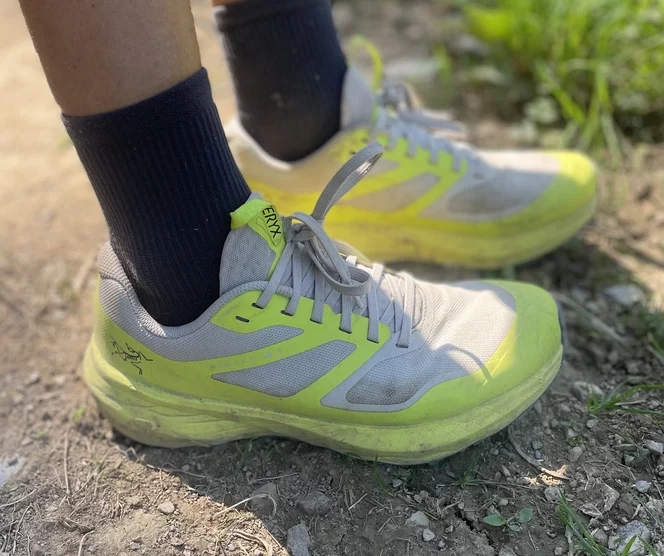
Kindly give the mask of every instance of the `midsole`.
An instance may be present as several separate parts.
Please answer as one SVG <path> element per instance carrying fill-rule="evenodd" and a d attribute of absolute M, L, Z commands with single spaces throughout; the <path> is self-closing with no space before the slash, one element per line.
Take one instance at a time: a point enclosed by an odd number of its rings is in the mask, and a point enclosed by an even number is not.
<path fill-rule="evenodd" d="M 377 223 L 372 219 L 363 219 L 360 212 L 353 218 L 339 217 L 334 211 L 326 218 L 325 228 L 331 236 L 347 242 L 372 259 L 385 262 L 402 261 L 427 261 L 443 264 L 456 264 L 476 268 L 487 268 L 523 262 L 539 256 L 552 250 L 573 236 L 588 221 L 595 211 L 596 199 L 594 198 L 574 211 L 558 219 L 525 230 L 497 228 L 495 235 L 465 234 L 461 232 L 413 225 L 406 223 Z M 264 191 L 280 210 L 287 212 L 300 205 L 298 197 L 262 185 L 256 185 L 257 190 Z"/>
<path fill-rule="evenodd" d="M 88 347 L 83 365 L 85 379 L 104 412 L 122 432 L 145 443 L 165 446 L 215 444 L 252 436 L 273 435 L 290 437 L 367 459 L 375 458 L 398 463 L 415 463 L 451 454 L 500 430 L 527 408 L 541 395 L 557 373 L 562 357 L 562 347 L 539 372 L 512 390 L 462 414 L 442 420 L 403 426 L 373 425 L 324 420 L 210 399 L 198 399 L 157 388 L 145 383 L 131 383 L 121 372 L 104 360 L 94 341 Z M 222 425 L 205 427 L 217 419 Z"/>

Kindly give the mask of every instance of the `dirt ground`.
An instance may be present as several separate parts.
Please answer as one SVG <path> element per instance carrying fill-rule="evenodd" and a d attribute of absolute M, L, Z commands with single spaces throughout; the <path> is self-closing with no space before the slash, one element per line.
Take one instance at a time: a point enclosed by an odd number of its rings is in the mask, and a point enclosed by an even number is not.
<path fill-rule="evenodd" d="M 571 555 L 575 553 L 571 536 L 556 512 L 562 492 L 600 546 L 615 546 L 630 527 L 639 529 L 658 554 L 664 554 L 664 459 L 663 390 L 644 390 L 610 411 L 591 413 L 586 402 L 588 383 L 606 395 L 619 384 L 636 385 L 664 383 L 664 314 L 664 147 L 649 146 L 615 168 L 612 160 L 602 160 L 601 208 L 597 218 L 579 237 L 543 260 L 497 274 L 532 281 L 553 290 L 567 312 L 569 344 L 567 360 L 558 378 L 541 400 L 509 429 L 455 457 L 428 466 L 398 467 L 358 462 L 332 452 L 284 439 L 256 439 L 208 449 L 166 450 L 144 447 L 116 435 L 99 415 L 80 378 L 79 363 L 90 332 L 89 304 L 96 252 L 106 233 L 101 213 L 63 128 L 15 1 L 5 0 L 0 9 L 0 222 L 0 555 L 48 555 L 263 556 L 287 554 L 287 544 L 295 555 Z M 404 54 L 394 47 L 393 33 L 404 29 L 404 48 L 418 56 L 425 52 L 415 38 L 428 32 L 427 8 L 417 3 L 410 9 L 382 2 L 385 21 L 381 31 L 370 25 L 372 4 L 357 18 L 350 19 L 348 6 L 335 6 L 344 34 L 360 30 L 377 39 L 391 57 Z M 194 5 L 205 64 L 210 72 L 222 118 L 233 113 L 230 87 L 207 5 L 197 0 Z M 483 120 L 474 124 L 476 141 L 486 145 L 504 145 L 513 142 L 504 123 Z M 461 271 L 418 266 L 410 269 L 425 278 L 448 279 L 472 275 Z M 486 524 L 482 519 L 497 511 L 517 529 Z M 529 507 L 533 519 L 521 526 L 510 518 Z"/>

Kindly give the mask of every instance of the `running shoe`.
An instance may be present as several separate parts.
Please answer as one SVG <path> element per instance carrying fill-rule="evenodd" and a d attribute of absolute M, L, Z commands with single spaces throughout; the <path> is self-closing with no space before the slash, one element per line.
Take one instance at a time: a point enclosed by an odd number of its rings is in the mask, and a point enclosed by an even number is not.
<path fill-rule="evenodd" d="M 327 231 L 331 236 L 350 243 L 372 259 L 387 261 L 420 261 L 477 268 L 498 268 L 527 261 L 547 253 L 574 236 L 593 214 L 596 202 L 596 171 L 593 163 L 586 155 L 571 151 L 479 150 L 453 139 L 464 131 L 453 122 L 417 107 L 407 88 L 388 82 L 377 94 L 355 68 L 349 67 L 343 88 L 341 130 L 324 145 L 301 161 L 285 162 L 273 158 L 259 146 L 236 119 L 225 128 L 235 159 L 251 188 L 269 198 L 284 213 L 312 209 L 319 194 L 341 164 L 367 144 L 376 140 L 384 146 L 386 153 L 365 180 L 340 201 L 327 217 Z"/>
<path fill-rule="evenodd" d="M 117 430 L 136 441 L 161 447 L 204 446 L 264 435 L 289 437 L 360 458 L 400 464 L 415 464 L 446 457 L 502 429 L 540 397 L 559 369 L 563 352 L 557 306 L 550 295 L 533 285 L 495 281 L 471 281 L 444 285 L 418 281 L 406 273 L 394 274 L 379 264 L 363 264 L 349 247 L 332 241 L 322 227 L 327 213 L 374 166 L 382 148 L 375 143 L 358 152 L 325 187 L 311 214 L 299 213 L 282 219 L 274 206 L 255 193 L 232 216 L 232 229 L 225 243 L 220 266 L 220 298 L 195 321 L 180 327 L 163 327 L 144 310 L 111 246 L 104 245 L 98 259 L 100 278 L 95 303 L 95 330 L 83 362 L 84 377 L 100 408 Z"/>

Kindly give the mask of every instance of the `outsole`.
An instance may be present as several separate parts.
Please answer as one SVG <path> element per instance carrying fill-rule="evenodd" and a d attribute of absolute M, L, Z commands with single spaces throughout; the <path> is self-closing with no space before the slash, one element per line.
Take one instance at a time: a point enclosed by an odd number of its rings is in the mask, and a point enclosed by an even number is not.
<path fill-rule="evenodd" d="M 132 381 L 103 359 L 93 340 L 87 348 L 83 364 L 84 378 L 96 399 L 101 412 L 119 432 L 136 441 L 149 445 L 171 448 L 191 446 L 209 446 L 246 438 L 265 436 L 286 437 L 331 449 L 357 458 L 401 465 L 426 463 L 447 457 L 503 429 L 538 399 L 556 375 L 562 360 L 562 346 L 543 368 L 510 391 L 464 413 L 439 421 L 399 427 L 333 422 L 255 407 L 243 406 L 226 401 L 195 398 L 160 389 L 143 382 Z"/>

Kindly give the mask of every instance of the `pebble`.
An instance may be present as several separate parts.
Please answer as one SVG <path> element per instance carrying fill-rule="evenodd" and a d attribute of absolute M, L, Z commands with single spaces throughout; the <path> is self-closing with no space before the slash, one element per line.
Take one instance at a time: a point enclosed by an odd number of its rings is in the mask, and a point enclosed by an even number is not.
<path fill-rule="evenodd" d="M 533 450 L 538 451 L 536 450 L 541 450 L 543 446 L 542 442 L 539 440 L 533 440 L 531 444 L 533 449 Z"/>
<path fill-rule="evenodd" d="M 594 384 L 583 381 L 576 381 L 572 383 L 571 390 L 574 395 L 581 401 L 586 401 L 592 395 L 599 397 L 603 396 L 603 392 L 601 388 Z"/>
<path fill-rule="evenodd" d="M 660 442 L 657 442 L 653 440 L 646 440 L 644 444 L 647 449 L 652 453 L 656 455 L 662 455 L 664 452 L 664 443 Z"/>
<path fill-rule="evenodd" d="M 175 509 L 175 507 L 173 503 L 169 501 L 165 501 L 158 506 L 158 510 L 162 513 L 166 515 L 170 515 L 174 513 Z"/>
<path fill-rule="evenodd" d="M 534 453 L 535 457 L 537 460 L 541 460 L 543 459 L 543 455 L 541 451 L 540 450 L 536 450 Z"/>
<path fill-rule="evenodd" d="M 565 551 L 564 548 L 560 547 L 556 547 L 554 551 L 554 555 L 557 556 L 561 556 L 563 555 Z"/>
<path fill-rule="evenodd" d="M 293 556 L 310 556 L 309 548 L 311 541 L 307 527 L 301 523 L 294 526 L 289 529 L 287 535 L 287 547 L 292 555 Z"/>
<path fill-rule="evenodd" d="M 435 539 L 435 535 L 430 529 L 426 528 L 422 531 L 422 540 L 425 542 L 429 542 Z"/>
<path fill-rule="evenodd" d="M 423 527 L 427 528 L 429 526 L 430 522 L 429 518 L 427 517 L 425 513 L 421 511 L 417 511 L 410 516 L 406 521 L 406 525 L 414 526 L 419 527 Z"/>
<path fill-rule="evenodd" d="M 640 480 L 635 483 L 635 487 L 638 492 L 643 493 L 647 493 L 651 487 L 652 486 L 651 482 L 643 480 Z"/>
<path fill-rule="evenodd" d="M 641 556 L 646 554 L 646 550 L 645 546 L 641 540 L 642 539 L 648 543 L 651 541 L 651 532 L 642 522 L 635 520 L 623 525 L 619 526 L 616 532 L 616 536 L 620 539 L 616 547 L 616 552 L 621 555 L 631 540 L 636 537 L 636 539 L 632 545 L 628 556 Z"/>
<path fill-rule="evenodd" d="M 447 534 L 450 534 L 454 532 L 454 527 L 453 525 L 449 525 L 445 530 L 446 535 Z"/>
<path fill-rule="evenodd" d="M 278 497 L 276 484 L 270 482 L 263 485 L 251 494 L 252 499 L 250 502 L 250 507 L 252 511 L 275 514 L 276 510 L 277 498 Z"/>
<path fill-rule="evenodd" d="M 588 429 L 593 430 L 598 424 L 598 420 L 595 419 L 591 419 L 586 422 L 586 426 Z"/>
<path fill-rule="evenodd" d="M 300 498 L 297 503 L 298 507 L 311 516 L 322 516 L 329 512 L 332 506 L 332 500 L 327 496 L 318 490 L 314 490 L 310 494 L 303 498 Z"/>
<path fill-rule="evenodd" d="M 30 386 L 35 384 L 40 381 L 41 377 L 39 372 L 35 371 L 35 372 L 31 373 L 25 382 L 25 386 Z"/>
<path fill-rule="evenodd" d="M 509 500 L 504 498 L 499 500 L 499 506 L 504 507 L 508 505 L 509 504 Z"/>
<path fill-rule="evenodd" d="M 551 503 L 560 503 L 562 496 L 562 490 L 558 487 L 547 487 L 544 491 L 544 495 L 547 501 Z"/>
<path fill-rule="evenodd" d="M 501 467 L 501 471 L 504 476 L 508 478 L 511 477 L 511 474 L 507 467 L 503 465 Z"/>
<path fill-rule="evenodd" d="M 592 534 L 592 535 L 599 544 L 606 547 L 608 543 L 608 536 L 606 532 L 601 529 L 596 529 Z"/>
<path fill-rule="evenodd" d="M 398 488 L 402 486 L 403 485 L 403 481 L 400 479 L 393 479 L 392 484 L 393 488 Z"/>
<path fill-rule="evenodd" d="M 629 285 L 615 285 L 605 289 L 603 294 L 625 307 L 630 307 L 635 304 L 644 300 L 644 293 L 638 286 L 631 284 Z"/>
<path fill-rule="evenodd" d="M 568 453 L 568 458 L 571 463 L 576 463 L 579 459 L 583 453 L 583 448 L 579 446 L 578 446 L 571 448 Z"/>
<path fill-rule="evenodd" d="M 135 541 L 131 541 L 129 544 L 129 546 L 130 550 L 135 551 L 139 550 L 141 548 L 141 544 L 140 543 Z"/>

